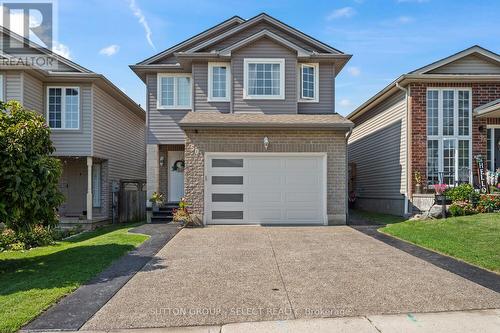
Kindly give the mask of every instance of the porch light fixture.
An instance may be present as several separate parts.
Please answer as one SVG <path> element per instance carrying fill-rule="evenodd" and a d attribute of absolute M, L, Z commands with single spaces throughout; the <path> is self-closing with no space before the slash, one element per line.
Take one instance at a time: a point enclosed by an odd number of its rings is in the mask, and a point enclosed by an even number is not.
<path fill-rule="evenodd" d="M 264 137 L 263 141 L 264 147 L 267 152 L 269 145 L 269 142 L 270 144 L 268 137 L 266 137 L 268 136 Z"/>
<path fill-rule="evenodd" d="M 162 168 L 164 166 L 165 158 L 164 156 L 160 156 L 159 163 Z"/>

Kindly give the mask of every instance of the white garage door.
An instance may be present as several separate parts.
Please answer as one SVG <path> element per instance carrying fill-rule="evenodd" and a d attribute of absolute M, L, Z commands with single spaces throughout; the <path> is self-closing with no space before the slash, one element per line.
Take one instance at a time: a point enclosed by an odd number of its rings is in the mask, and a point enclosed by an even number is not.
<path fill-rule="evenodd" d="M 205 218 L 207 224 L 326 224 L 326 154 L 238 154 L 206 154 Z"/>

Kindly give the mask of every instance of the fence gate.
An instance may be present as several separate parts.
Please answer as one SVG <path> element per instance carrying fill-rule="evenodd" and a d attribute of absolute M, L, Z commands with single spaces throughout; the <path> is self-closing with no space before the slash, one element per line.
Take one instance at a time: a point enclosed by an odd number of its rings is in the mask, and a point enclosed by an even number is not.
<path fill-rule="evenodd" d="M 118 203 L 118 221 L 121 222 L 142 221 L 146 219 L 146 182 L 143 180 L 120 180 L 120 189 Z"/>

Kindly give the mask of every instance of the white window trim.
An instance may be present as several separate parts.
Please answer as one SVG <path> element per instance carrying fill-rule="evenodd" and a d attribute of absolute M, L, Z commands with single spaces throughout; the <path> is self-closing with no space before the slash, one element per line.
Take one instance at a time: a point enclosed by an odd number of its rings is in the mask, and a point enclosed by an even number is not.
<path fill-rule="evenodd" d="M 319 63 L 301 63 L 298 67 L 298 71 L 299 73 L 297 82 L 298 92 L 299 97 L 298 102 L 305 103 L 315 103 L 319 102 Z M 303 97 L 303 91 L 302 87 L 303 83 L 303 67 L 314 67 L 314 98 Z"/>
<path fill-rule="evenodd" d="M 208 62 L 208 93 L 207 102 L 230 102 L 231 86 L 231 72 L 230 63 L 226 62 Z M 226 97 L 213 97 L 213 67 L 226 67 Z"/>
<path fill-rule="evenodd" d="M 500 125 L 488 124 L 487 126 L 487 130 L 490 129 L 492 130 L 492 139 L 490 143 L 491 156 L 491 160 L 487 161 L 488 165 L 488 169 L 491 171 L 496 171 L 494 170 L 489 168 L 495 164 L 495 159 L 496 143 L 494 139 L 495 137 L 495 131 L 500 131 Z"/>
<path fill-rule="evenodd" d="M 4 75 L 2 74 L 0 74 L 0 101 L 4 101 L 5 91 L 4 79 Z"/>
<path fill-rule="evenodd" d="M 244 80 L 243 99 L 262 100 L 281 100 L 285 99 L 285 59 L 281 58 L 244 58 Z M 272 64 L 280 64 L 280 95 L 252 95 L 248 94 L 249 82 L 248 68 L 249 64 L 259 64 L 257 63 Z"/>
<path fill-rule="evenodd" d="M 62 130 L 67 131 L 76 131 L 80 130 L 81 120 L 80 122 L 81 114 L 81 94 L 80 87 L 76 86 L 51 86 L 46 86 L 46 118 L 47 124 L 51 130 L 56 131 Z M 74 89 L 78 91 L 78 116 L 77 118 L 78 124 L 77 128 L 66 128 L 65 119 L 66 121 L 66 104 L 65 99 L 66 93 L 66 89 Z M 49 96 L 49 89 L 56 88 L 61 89 L 61 128 L 50 127 L 49 114 L 49 105 L 50 101 Z"/>
<path fill-rule="evenodd" d="M 473 97 L 472 94 L 472 88 L 466 87 L 427 87 L 426 92 L 426 106 L 425 111 L 427 117 L 427 91 L 438 91 L 438 135 L 427 135 L 426 140 L 426 151 L 428 156 L 428 148 L 427 141 L 432 140 L 438 140 L 438 172 L 443 172 L 444 168 L 444 140 L 455 140 L 455 181 L 457 181 L 459 176 L 458 163 L 459 165 L 459 148 L 458 141 L 469 141 L 469 166 L 470 172 L 469 179 L 472 184 L 473 153 L 472 140 L 472 117 L 473 119 L 472 106 Z M 453 127 L 454 135 L 443 135 L 443 107 L 442 103 L 443 99 L 443 90 L 454 90 L 454 129 Z M 469 131 L 468 135 L 459 135 L 458 120 L 458 91 L 469 91 Z M 428 180 L 428 169 L 427 171 L 426 178 Z"/>
<path fill-rule="evenodd" d="M 162 110 L 174 109 L 179 110 L 191 110 L 193 103 L 193 84 L 192 75 L 189 73 L 157 73 L 157 109 Z M 178 84 L 174 83 L 174 105 L 170 106 L 161 104 L 161 79 L 165 77 L 186 77 L 190 79 L 190 89 L 191 89 L 190 93 L 189 106 L 181 106 L 177 105 L 177 85 Z"/>

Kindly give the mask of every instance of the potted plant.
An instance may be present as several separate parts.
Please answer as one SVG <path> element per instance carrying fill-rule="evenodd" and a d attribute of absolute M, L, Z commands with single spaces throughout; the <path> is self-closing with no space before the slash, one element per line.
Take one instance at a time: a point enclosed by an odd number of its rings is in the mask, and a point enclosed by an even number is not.
<path fill-rule="evenodd" d="M 447 188 L 447 184 L 436 184 L 434 185 L 435 193 L 435 203 L 441 205 L 442 207 L 442 217 L 446 219 L 446 196 L 445 192 Z"/>
<path fill-rule="evenodd" d="M 162 204 L 164 203 L 164 194 L 158 192 L 154 192 L 149 200 L 152 204 L 153 211 L 157 212 Z"/>
<path fill-rule="evenodd" d="M 414 172 L 414 177 L 416 185 L 415 188 L 415 193 L 417 194 L 421 194 L 422 192 L 422 176 L 420 172 L 418 170 Z"/>
<path fill-rule="evenodd" d="M 173 215 L 173 222 L 181 224 L 180 225 L 180 227 L 194 227 L 201 226 L 200 224 L 195 222 L 195 220 L 190 212 L 188 208 L 189 204 L 186 201 L 184 197 L 180 199 L 179 206 L 178 208 L 174 210 Z"/>

